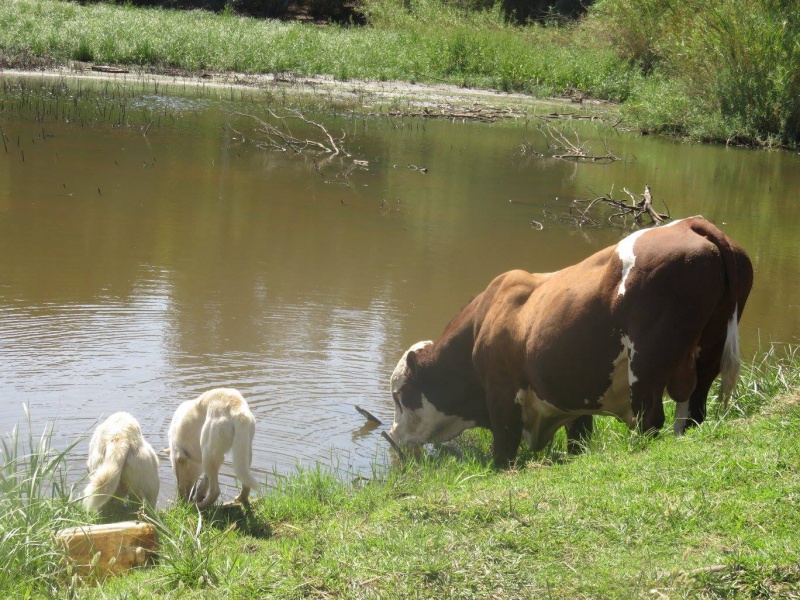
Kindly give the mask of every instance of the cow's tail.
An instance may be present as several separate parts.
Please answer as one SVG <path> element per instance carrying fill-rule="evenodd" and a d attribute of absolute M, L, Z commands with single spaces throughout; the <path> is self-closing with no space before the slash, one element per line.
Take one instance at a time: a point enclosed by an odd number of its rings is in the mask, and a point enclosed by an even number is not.
<path fill-rule="evenodd" d="M 738 322 L 738 305 L 735 305 L 733 313 L 728 321 L 725 342 L 720 364 L 721 382 L 719 397 L 719 402 L 723 409 L 727 409 L 728 400 L 731 396 L 735 388 L 740 371 L 741 366 L 739 345 Z"/>
<path fill-rule="evenodd" d="M 692 224 L 693 231 L 707 238 L 718 247 L 723 261 L 726 275 L 729 301 L 732 311 L 727 323 L 726 336 L 720 363 L 721 382 L 718 400 L 723 409 L 727 408 L 728 401 L 735 389 L 741 366 L 738 325 L 738 274 L 735 254 L 723 232 L 706 220 L 695 220 Z"/>
<path fill-rule="evenodd" d="M 118 489 L 123 469 L 129 453 L 129 444 L 124 443 L 109 443 L 105 445 L 105 451 L 102 462 L 98 468 L 90 475 L 89 482 L 85 489 L 83 502 L 85 507 L 91 510 L 97 511 L 110 500 Z"/>
<path fill-rule="evenodd" d="M 252 457 L 252 442 L 255 430 L 254 420 L 245 418 L 241 416 L 235 421 L 234 434 L 234 438 L 232 448 L 232 459 L 235 476 L 243 485 L 251 489 L 258 489 L 259 485 L 253 476 L 250 469 Z"/>

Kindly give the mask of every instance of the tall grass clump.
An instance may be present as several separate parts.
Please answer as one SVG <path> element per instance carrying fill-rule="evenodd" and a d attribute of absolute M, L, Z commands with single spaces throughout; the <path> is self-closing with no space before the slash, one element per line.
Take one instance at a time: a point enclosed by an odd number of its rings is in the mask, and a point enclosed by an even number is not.
<path fill-rule="evenodd" d="M 265 499 L 261 511 L 269 521 L 303 521 L 332 513 L 345 502 L 349 494 L 349 488 L 332 470 L 317 464 L 312 467 L 304 468 L 298 467 L 297 472 L 288 477 L 282 477 L 275 475 L 276 487 Z"/>
<path fill-rule="evenodd" d="M 800 346 L 785 344 L 771 344 L 767 350 L 759 353 L 751 360 L 743 363 L 737 390 L 737 396 L 731 404 L 731 413 L 735 416 L 749 416 L 762 409 L 775 399 L 797 392 L 800 388 Z"/>
<path fill-rule="evenodd" d="M 698 138 L 775 146 L 796 146 L 800 141 L 800 3 L 791 0 L 600 0 L 593 9 L 591 19 L 623 57 L 654 77 L 640 88 L 631 102 L 630 113 L 647 129 L 682 133 Z"/>
<path fill-rule="evenodd" d="M 159 536 L 158 566 L 154 581 L 166 591 L 177 589 L 200 589 L 215 588 L 232 580 L 241 569 L 241 555 L 220 550 L 234 529 L 233 525 L 221 529 L 212 512 L 206 516 L 192 505 L 181 503 L 166 511 L 148 513 L 146 517 L 155 527 Z"/>
<path fill-rule="evenodd" d="M 70 499 L 71 491 L 66 480 L 66 457 L 75 444 L 63 450 L 52 449 L 51 442 L 53 429 L 51 425 L 37 438 L 33 435 L 28 411 L 26 407 L 28 434 L 24 435 L 17 427 L 1 440 L 0 493 L 0 555 L 3 561 L 2 575 L 0 579 L 0 598 L 18 598 L 56 594 L 59 576 L 66 574 L 61 552 L 55 549 L 51 537 L 59 529 L 78 525 L 77 520 L 84 512 Z"/>

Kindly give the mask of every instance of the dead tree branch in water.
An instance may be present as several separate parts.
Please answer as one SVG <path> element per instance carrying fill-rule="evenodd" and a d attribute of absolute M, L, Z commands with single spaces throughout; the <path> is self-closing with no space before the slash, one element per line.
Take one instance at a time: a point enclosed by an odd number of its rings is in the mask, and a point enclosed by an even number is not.
<path fill-rule="evenodd" d="M 526 138 L 522 144 L 520 150 L 523 155 L 530 155 L 538 157 L 546 157 L 577 162 L 609 163 L 622 160 L 612 152 L 606 139 L 602 140 L 606 154 L 591 154 L 587 147 L 587 141 L 581 141 L 580 136 L 574 127 L 570 126 L 571 131 L 564 134 L 563 127 L 557 128 L 543 118 L 541 123 L 537 125 L 537 129 L 543 134 L 547 152 L 538 152 Z"/>
<path fill-rule="evenodd" d="M 346 179 L 357 169 L 367 170 L 369 161 L 354 159 L 344 146 L 345 135 L 343 131 L 341 137 L 336 137 L 322 124 L 308 118 L 298 111 L 291 111 L 281 115 L 268 108 L 264 118 L 252 114 L 242 113 L 233 113 L 236 116 L 251 120 L 255 124 L 251 131 L 250 136 L 257 147 L 264 149 L 271 149 L 303 155 L 310 155 L 315 171 L 324 177 L 322 169 L 338 157 L 345 161 L 351 160 L 349 166 L 343 163 L 344 169 L 335 177 Z M 312 137 L 305 138 L 296 136 L 293 132 L 289 122 L 294 119 L 316 130 L 319 134 L 316 139 Z M 231 130 L 244 141 L 248 138 L 231 125 Z M 318 155 L 324 156 L 317 160 Z"/>
<path fill-rule="evenodd" d="M 646 184 L 644 194 L 638 197 L 626 188 L 622 189 L 630 199 L 630 203 L 613 198 L 613 189 L 606 195 L 600 195 L 590 199 L 581 200 L 575 199 L 570 204 L 568 213 L 556 214 L 550 211 L 543 211 L 547 218 L 582 228 L 597 227 L 602 226 L 604 221 L 612 226 L 621 227 L 626 227 L 640 224 L 646 215 L 654 225 L 658 225 L 671 218 L 668 207 L 664 203 L 667 213 L 663 214 L 656 211 L 653 207 L 653 198 L 650 186 Z M 531 226 L 538 230 L 544 229 L 540 221 L 531 221 Z"/>

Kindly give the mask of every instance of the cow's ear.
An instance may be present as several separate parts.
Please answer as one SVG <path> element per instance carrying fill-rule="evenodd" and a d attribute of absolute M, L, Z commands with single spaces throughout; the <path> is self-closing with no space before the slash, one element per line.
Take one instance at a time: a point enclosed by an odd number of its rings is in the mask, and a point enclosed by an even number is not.
<path fill-rule="evenodd" d="M 419 365 L 417 356 L 415 351 L 409 351 L 406 360 L 406 364 L 410 374 L 412 377 L 416 376 Z"/>

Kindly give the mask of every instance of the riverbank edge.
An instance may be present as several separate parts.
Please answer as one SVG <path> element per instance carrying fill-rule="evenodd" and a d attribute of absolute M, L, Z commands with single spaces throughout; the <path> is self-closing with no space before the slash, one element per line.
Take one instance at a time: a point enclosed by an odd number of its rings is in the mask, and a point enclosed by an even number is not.
<path fill-rule="evenodd" d="M 620 123 L 619 105 L 609 101 L 592 99 L 546 98 L 491 89 L 465 88 L 447 84 L 425 84 L 400 81 L 338 80 L 331 76 L 296 77 L 291 75 L 191 72 L 160 73 L 131 66 L 118 65 L 108 66 L 74 61 L 67 65 L 44 67 L 40 69 L 0 67 L 0 78 L 50 79 L 71 82 L 114 83 L 125 86 L 163 86 L 178 93 L 182 89 L 210 89 L 252 91 L 280 97 L 289 101 L 311 99 L 326 108 L 347 107 L 364 112 L 404 116 L 490 122 L 519 120 L 539 116 L 566 118 L 577 116 Z"/>
<path fill-rule="evenodd" d="M 796 450 L 769 456 L 765 437 L 787 423 L 800 424 L 800 387 L 774 398 L 755 415 L 721 422 L 683 440 L 669 435 L 629 447 L 617 439 L 599 455 L 594 452 L 566 463 L 556 456 L 532 460 L 516 469 L 498 472 L 475 462 L 474 450 L 487 448 L 474 436 L 455 445 L 461 455 L 446 453 L 401 468 L 398 474 L 373 481 L 337 483 L 333 475 L 311 470 L 292 475 L 276 498 L 259 498 L 243 514 L 236 507 L 216 507 L 209 512 L 204 539 L 194 510 L 176 505 L 163 514 L 166 535 L 176 536 L 175 521 L 188 531 L 197 526 L 198 539 L 212 547 L 191 560 L 218 563 L 216 580 L 198 584 L 185 580 L 177 586 L 210 597 L 381 597 L 386 593 L 409 597 L 444 597 L 448 594 L 519 598 L 550 594 L 584 598 L 656 595 L 662 598 L 757 596 L 759 592 L 772 597 L 800 592 L 800 561 L 788 559 L 788 549 L 757 548 L 751 538 L 755 531 L 744 534 L 735 512 L 743 509 L 755 528 L 764 532 L 765 522 L 757 514 L 766 497 L 797 486 L 797 472 L 786 465 Z M 630 547 L 630 558 L 639 565 L 631 571 L 610 576 L 591 559 L 583 570 L 572 555 L 591 552 L 592 544 L 581 538 L 573 510 L 592 495 L 577 490 L 581 477 L 588 489 L 600 481 L 613 500 L 631 503 L 593 524 L 600 530 L 626 527 L 625 512 L 636 522 L 650 484 L 655 486 L 653 523 L 643 522 L 643 531 L 680 533 L 655 555 L 640 556 L 638 532 L 608 544 Z M 774 469 L 782 475 L 778 483 L 749 482 L 753 489 L 733 491 L 739 476 L 713 475 L 702 493 L 675 479 L 669 464 L 688 451 L 688 458 L 697 458 L 703 447 L 720 457 L 709 456 L 692 464 L 701 473 L 740 461 L 758 466 L 761 476 Z M 155 573 L 146 571 L 112 579 L 88 593 L 88 597 L 140 594 L 160 580 Z M 225 582 L 217 554 L 231 557 L 248 555 L 263 557 L 259 563 L 237 564 L 242 573 Z M 714 509 L 705 525 L 685 513 L 699 492 Z M 528 569 L 500 566 L 500 558 L 527 552 Z M 589 512 L 602 515 L 607 497 L 601 492 Z M 446 558 L 424 549 L 431 544 L 451 548 Z M 493 590 L 489 564 L 495 565 L 501 586 Z M 791 498 L 774 514 L 788 520 Z M 563 528 L 570 533 L 559 542 L 547 535 Z M 547 559 L 561 563 L 563 574 L 555 575 Z M 751 453 L 741 445 L 746 441 L 761 449 Z M 560 497 L 560 493 L 571 489 L 576 498 Z M 786 546 L 787 532 L 778 535 Z M 666 481 L 655 480 L 660 470 Z M 419 557 L 408 554 L 418 547 Z M 531 572 L 532 564 L 543 572 Z"/>

